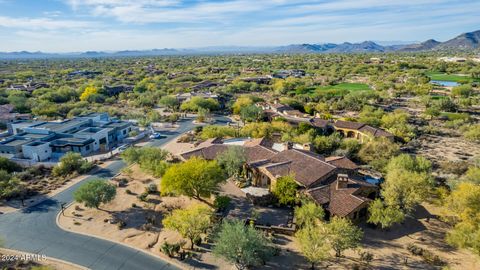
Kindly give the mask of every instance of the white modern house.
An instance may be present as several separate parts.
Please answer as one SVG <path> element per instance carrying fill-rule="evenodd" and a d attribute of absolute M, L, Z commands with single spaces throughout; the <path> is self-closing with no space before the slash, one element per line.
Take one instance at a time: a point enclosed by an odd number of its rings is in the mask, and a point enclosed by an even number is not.
<path fill-rule="evenodd" d="M 9 158 L 28 159 L 32 161 L 41 161 L 56 160 L 67 152 L 75 152 L 86 155 L 99 151 L 107 151 L 124 140 L 132 130 L 133 126 L 130 122 L 122 121 L 111 118 L 107 113 L 92 113 L 87 115 L 59 121 L 44 122 L 42 121 L 20 121 L 9 123 L 8 127 L 11 135 L 0 142 L 0 155 Z"/>

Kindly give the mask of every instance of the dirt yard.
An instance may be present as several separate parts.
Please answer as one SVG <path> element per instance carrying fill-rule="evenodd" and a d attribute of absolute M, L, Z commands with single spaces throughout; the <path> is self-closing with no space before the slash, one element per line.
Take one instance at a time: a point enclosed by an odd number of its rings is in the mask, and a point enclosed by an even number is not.
<path fill-rule="evenodd" d="M 332 256 L 330 260 L 319 265 L 318 270 L 327 267 L 330 269 L 353 269 L 354 264 L 360 264 L 359 251 L 370 251 L 374 256 L 369 269 L 442 269 L 442 267 L 430 265 L 423 261 L 421 257 L 412 255 L 406 248 L 408 244 L 414 244 L 427 250 L 438 256 L 448 264 L 449 269 L 470 270 L 474 270 L 479 269 L 480 261 L 479 257 L 466 250 L 457 250 L 447 245 L 444 239 L 448 226 L 436 218 L 436 208 L 431 205 L 425 204 L 419 208 L 415 214 L 417 219 L 409 219 L 403 224 L 386 231 L 370 228 L 364 225 L 360 225 L 364 232 L 364 239 L 361 246 L 358 250 L 347 250 L 342 258 L 337 259 Z M 300 254 L 300 249 L 293 237 L 285 236 L 276 236 L 274 242 L 282 248 L 281 252 L 281 256 L 275 258 L 261 269 L 308 269 L 309 265 Z"/>
<path fill-rule="evenodd" d="M 194 258 L 183 261 L 170 259 L 160 251 L 161 245 L 166 241 L 170 243 L 180 242 L 183 238 L 176 232 L 162 228 L 162 218 L 173 209 L 185 208 L 199 202 L 184 196 L 176 197 L 168 197 L 150 193 L 144 203 L 137 196 L 144 192 L 146 187 L 151 184 L 159 184 L 159 180 L 144 173 L 135 165 L 115 179 L 123 178 L 128 180 L 126 187 L 118 187 L 116 198 L 109 204 L 101 206 L 100 210 L 85 208 L 82 204 L 74 203 L 65 210 L 65 216 L 59 216 L 59 224 L 62 228 L 76 232 L 92 235 L 122 243 L 151 253 L 176 264 L 185 269 L 208 269 L 214 266 L 223 269 L 229 269 L 228 264 L 214 257 L 203 248 L 198 249 L 194 254 Z M 125 222 L 124 228 L 119 229 L 120 220 Z M 153 223 L 148 221 L 153 219 Z"/>
<path fill-rule="evenodd" d="M 431 160 L 439 162 L 442 161 L 453 161 L 468 160 L 472 158 L 480 155 L 480 145 L 476 143 L 470 142 L 461 137 L 435 136 L 437 135 L 422 135 L 418 140 L 420 144 L 417 150 L 416 148 L 416 153 L 426 157 Z"/>
<path fill-rule="evenodd" d="M 31 206 L 39 203 L 46 199 L 59 193 L 77 183 L 89 177 L 93 173 L 98 170 L 106 167 L 110 165 L 111 161 L 101 163 L 88 174 L 77 176 L 72 178 L 58 179 L 51 178 L 42 180 L 36 184 L 40 187 L 38 190 L 40 194 L 25 199 L 23 207 L 21 200 L 15 199 L 4 202 L 0 202 L 0 213 L 7 213 L 15 211 L 22 208 Z"/>
<path fill-rule="evenodd" d="M 2 259 L 0 262 L 0 269 L 10 269 L 25 270 L 40 266 L 49 267 L 45 269 L 58 270 L 76 270 L 87 269 L 70 263 L 68 263 L 58 260 L 46 257 L 45 259 L 41 258 L 40 260 L 30 260 L 22 261 L 24 260 L 9 261 L 5 261 L 5 259 L 14 258 L 9 256 L 18 256 L 22 257 L 30 254 L 12 250 L 0 248 L 0 255 Z"/>

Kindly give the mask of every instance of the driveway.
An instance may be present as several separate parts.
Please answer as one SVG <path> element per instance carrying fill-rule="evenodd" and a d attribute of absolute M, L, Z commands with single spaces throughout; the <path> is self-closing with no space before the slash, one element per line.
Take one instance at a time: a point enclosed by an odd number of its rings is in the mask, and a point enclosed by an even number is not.
<path fill-rule="evenodd" d="M 126 165 L 122 160 L 117 160 L 105 168 L 98 171 L 90 177 L 43 202 L 16 212 L 0 215 L 0 234 L 4 239 L 6 248 L 38 254 L 43 254 L 47 256 L 71 262 L 92 269 L 124 269 L 128 270 L 145 269 L 178 269 L 178 268 L 154 256 L 149 255 L 129 247 L 93 237 L 76 234 L 62 230 L 56 224 L 56 217 L 61 208 L 61 203 L 70 203 L 73 199 L 73 193 L 78 187 L 86 182 L 98 177 L 105 178 L 110 178 L 119 172 Z M 193 129 L 194 125 L 190 119 L 186 119 L 179 122 L 180 127 L 176 131 L 165 134 L 165 138 L 160 139 L 149 142 L 148 145 L 158 147 L 181 134 L 189 130 Z M 217 123 L 221 124 L 229 121 L 224 117 L 217 117 Z"/>

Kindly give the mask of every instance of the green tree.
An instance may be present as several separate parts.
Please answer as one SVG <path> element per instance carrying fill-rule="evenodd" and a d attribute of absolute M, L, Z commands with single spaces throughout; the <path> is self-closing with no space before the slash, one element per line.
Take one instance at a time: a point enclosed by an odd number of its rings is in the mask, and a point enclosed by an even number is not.
<path fill-rule="evenodd" d="M 353 138 L 345 138 L 347 139 L 343 139 L 340 145 L 340 149 L 342 150 L 342 154 L 349 158 L 356 158 L 362 146 L 362 144 L 357 140 Z"/>
<path fill-rule="evenodd" d="M 240 146 L 232 146 L 225 151 L 219 154 L 216 158 L 218 163 L 226 172 L 229 177 L 234 177 L 238 178 L 241 173 L 242 169 L 246 162 L 246 156 L 245 149 Z"/>
<path fill-rule="evenodd" d="M 152 147 L 130 147 L 121 154 L 122 159 L 128 164 L 138 163 L 141 169 L 151 174 L 156 177 L 162 177 L 168 167 L 166 160 L 170 152 L 158 148 Z"/>
<path fill-rule="evenodd" d="M 4 157 L 0 157 L 0 170 L 3 170 L 9 173 L 22 171 L 22 167 L 16 163 Z"/>
<path fill-rule="evenodd" d="M 445 200 L 444 207 L 443 219 L 455 225 L 447 234 L 447 242 L 457 247 L 470 249 L 480 256 L 480 185 L 469 182 L 462 182 L 457 186 Z"/>
<path fill-rule="evenodd" d="M 173 165 L 167 169 L 161 181 L 161 190 L 163 194 L 173 193 L 180 194 L 195 198 L 201 200 L 202 197 L 208 197 L 217 189 L 219 184 L 225 180 L 224 174 L 221 168 L 216 161 L 207 161 L 200 158 L 194 157 L 184 162 Z"/>
<path fill-rule="evenodd" d="M 480 124 L 476 124 L 478 125 L 472 125 L 468 127 L 467 128 L 464 132 L 463 134 L 465 138 L 471 141 L 476 142 L 480 142 Z"/>
<path fill-rule="evenodd" d="M 254 105 L 248 105 L 250 106 L 243 107 L 240 111 L 240 116 L 243 122 L 256 122 L 260 120 L 262 116 L 262 109 Z"/>
<path fill-rule="evenodd" d="M 429 172 L 431 164 L 423 158 L 417 158 L 406 155 L 402 155 L 392 159 L 387 166 L 387 174 L 385 178 L 385 182 L 382 185 L 382 189 L 381 193 L 385 200 L 385 203 L 389 206 L 395 206 L 407 213 L 411 212 L 414 208 L 424 200 L 433 186 L 433 180 Z"/>
<path fill-rule="evenodd" d="M 298 185 L 295 180 L 294 176 L 290 175 L 280 177 L 276 182 L 273 187 L 272 193 L 274 194 L 279 201 L 280 204 L 289 205 L 294 204 L 297 200 L 297 190 L 299 186 Z"/>
<path fill-rule="evenodd" d="M 312 224 L 308 224 L 302 228 L 295 234 L 296 238 L 299 243 L 300 247 L 302 253 L 305 257 L 311 264 L 311 270 L 315 269 L 315 265 L 329 258 L 330 256 L 329 252 L 331 247 L 327 238 L 328 234 L 325 229 L 324 225 Z"/>
<path fill-rule="evenodd" d="M 83 92 L 80 96 L 80 100 L 82 101 L 86 101 L 89 100 L 90 96 L 98 94 L 98 90 L 95 86 L 91 85 L 85 88 Z"/>
<path fill-rule="evenodd" d="M 214 111 L 218 110 L 220 106 L 217 100 L 210 98 L 204 99 L 206 98 L 198 97 L 194 97 L 190 99 L 190 100 L 183 103 L 182 104 L 180 108 L 185 111 L 190 111 L 197 112 L 200 108 L 207 109 L 210 111 Z"/>
<path fill-rule="evenodd" d="M 296 225 L 300 228 L 302 228 L 306 226 L 311 224 L 314 225 L 322 221 L 325 215 L 324 209 L 320 206 L 318 206 L 315 202 L 311 201 L 306 201 L 308 202 L 304 202 L 301 206 L 297 207 L 295 207 L 294 213 L 296 221 Z"/>
<path fill-rule="evenodd" d="M 68 152 L 63 156 L 61 157 L 58 164 L 53 168 L 52 173 L 55 176 L 66 176 L 74 172 L 83 173 L 91 169 L 92 164 L 84 160 L 82 156 L 78 153 L 72 152 Z"/>
<path fill-rule="evenodd" d="M 364 106 L 362 110 L 359 115 L 359 122 L 378 127 L 381 125 L 382 121 L 382 117 L 384 116 L 385 112 L 380 108 L 376 109 L 375 107 L 371 106 Z"/>
<path fill-rule="evenodd" d="M 328 237 L 331 247 L 335 250 L 337 258 L 338 256 L 339 258 L 344 250 L 352 248 L 356 248 L 359 244 L 363 236 L 363 232 L 357 227 L 347 218 L 342 218 L 334 216 L 331 220 L 327 225 Z"/>
<path fill-rule="evenodd" d="M 421 156 L 414 156 L 407 154 L 401 154 L 392 158 L 391 158 L 386 168 L 387 172 L 397 170 L 405 170 L 413 172 L 422 173 L 428 173 L 431 171 L 432 165 L 430 161 L 425 158 Z"/>
<path fill-rule="evenodd" d="M 333 134 L 329 136 L 317 136 L 313 141 L 313 143 L 318 152 L 326 155 L 330 154 L 336 150 L 340 145 L 342 140 L 340 134 L 336 133 Z"/>
<path fill-rule="evenodd" d="M 4 169 L 0 169 L 0 199 L 8 199 L 23 195 L 27 188 L 17 177 L 13 176 L 5 170 Z"/>
<path fill-rule="evenodd" d="M 216 138 L 235 137 L 236 132 L 234 127 L 226 126 L 213 125 L 209 125 L 204 127 L 203 126 L 202 132 L 200 136 L 203 139 Z"/>
<path fill-rule="evenodd" d="M 367 163 L 377 170 L 383 171 L 388 162 L 390 158 L 398 154 L 399 152 L 399 146 L 386 138 L 376 138 L 378 139 L 371 140 L 364 144 L 361 148 L 358 154 L 359 158 L 364 162 Z"/>
<path fill-rule="evenodd" d="M 275 253 L 271 243 L 262 233 L 258 231 L 252 226 L 245 226 L 242 221 L 235 220 L 223 221 L 212 251 L 215 255 L 221 257 L 230 262 L 235 264 L 238 269 L 247 269 L 247 267 L 256 267 L 262 265 Z"/>
<path fill-rule="evenodd" d="M 402 210 L 395 206 L 388 206 L 383 203 L 380 199 L 377 199 L 370 204 L 368 209 L 369 213 L 368 222 L 379 226 L 383 229 L 389 228 L 395 224 L 404 221 L 405 215 Z"/>
<path fill-rule="evenodd" d="M 168 96 L 164 96 L 159 100 L 159 104 L 164 106 L 168 108 L 173 111 L 174 111 L 178 108 L 179 104 L 179 102 L 177 98 L 175 96 L 167 95 Z"/>
<path fill-rule="evenodd" d="M 452 96 L 457 97 L 463 97 L 467 98 L 471 96 L 473 94 L 473 90 L 471 85 L 468 85 L 464 84 L 466 85 L 462 85 L 454 87 L 453 86 L 452 92 Z"/>
<path fill-rule="evenodd" d="M 233 114 L 240 115 L 242 108 L 247 107 L 254 104 L 252 103 L 254 103 L 251 97 L 249 96 L 242 96 L 238 97 L 232 106 L 232 108 Z"/>
<path fill-rule="evenodd" d="M 393 112 L 385 115 L 381 118 L 382 126 L 383 127 L 390 132 L 396 136 L 408 141 L 415 137 L 414 127 L 408 123 L 410 116 L 407 112 L 398 109 Z"/>
<path fill-rule="evenodd" d="M 107 203 L 111 201 L 115 198 L 116 194 L 116 189 L 115 185 L 109 183 L 104 180 L 100 179 L 94 179 L 79 187 L 74 193 L 74 197 L 75 201 L 80 203 L 84 203 L 86 207 L 93 208 L 99 208 L 100 204 Z"/>
<path fill-rule="evenodd" d="M 480 167 L 474 166 L 470 166 L 472 167 L 469 167 L 465 174 L 465 175 L 462 176 L 461 181 L 469 182 L 475 184 L 480 185 Z"/>
<path fill-rule="evenodd" d="M 186 209 L 179 209 L 173 210 L 171 214 L 167 216 L 163 219 L 162 224 L 167 228 L 179 232 L 182 237 L 189 239 L 191 242 L 191 249 L 193 249 L 195 242 L 199 240 L 202 234 L 205 233 L 211 224 L 211 220 L 212 212 L 210 208 L 204 205 L 197 204 L 190 207 Z"/>

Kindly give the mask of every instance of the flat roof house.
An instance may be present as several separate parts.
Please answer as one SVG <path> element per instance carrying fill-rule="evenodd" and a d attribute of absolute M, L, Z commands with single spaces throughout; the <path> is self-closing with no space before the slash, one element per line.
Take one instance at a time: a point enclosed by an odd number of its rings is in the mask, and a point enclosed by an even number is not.
<path fill-rule="evenodd" d="M 37 121 L 20 121 L 9 123 L 9 131 L 12 135 L 0 142 L 0 155 L 12 158 L 29 159 L 35 161 L 43 161 L 53 159 L 57 159 L 66 153 L 71 151 L 86 155 L 98 151 L 106 151 L 116 144 L 122 141 L 132 129 L 132 123 L 118 120 L 112 119 L 105 113 L 93 113 L 86 115 L 77 117 L 61 121 L 53 121 L 49 122 Z"/>

